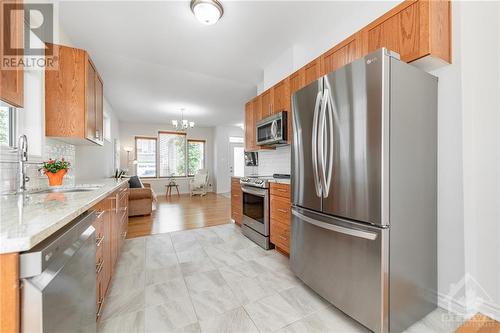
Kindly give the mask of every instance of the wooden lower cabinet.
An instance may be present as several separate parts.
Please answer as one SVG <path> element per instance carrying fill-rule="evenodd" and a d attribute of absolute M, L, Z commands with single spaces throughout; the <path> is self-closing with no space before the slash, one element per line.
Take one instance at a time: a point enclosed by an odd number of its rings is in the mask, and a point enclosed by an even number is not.
<path fill-rule="evenodd" d="M 96 321 L 100 318 L 104 304 L 106 294 L 109 288 L 118 258 L 126 235 L 128 222 L 128 184 L 124 184 L 117 190 L 92 208 L 97 211 L 99 215 L 93 225 L 96 230 Z"/>
<path fill-rule="evenodd" d="M 240 184 L 239 179 L 238 177 L 232 177 L 231 180 L 231 217 L 235 222 L 236 224 L 241 225 L 242 223 L 242 193 Z"/>
<path fill-rule="evenodd" d="M 288 255 L 290 254 L 290 237 L 291 215 L 290 185 L 286 184 L 272 183 L 270 185 L 270 240 L 275 246 L 277 250 Z"/>

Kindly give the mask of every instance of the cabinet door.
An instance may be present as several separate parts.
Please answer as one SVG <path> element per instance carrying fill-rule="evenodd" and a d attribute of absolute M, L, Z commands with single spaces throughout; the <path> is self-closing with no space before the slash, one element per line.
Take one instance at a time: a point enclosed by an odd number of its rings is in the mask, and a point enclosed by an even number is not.
<path fill-rule="evenodd" d="M 277 113 L 283 111 L 290 112 L 290 93 L 289 80 L 288 78 L 276 84 L 273 88 L 273 96 L 272 113 Z"/>
<path fill-rule="evenodd" d="M 104 234 L 103 247 L 104 268 L 103 277 L 104 288 L 107 292 L 110 283 L 112 272 L 111 243 L 112 245 L 111 239 L 112 235 L 111 234 L 111 212 L 109 207 L 106 207 L 106 214 L 103 225 L 103 236 Z M 108 202 L 107 200 L 104 202 Z"/>
<path fill-rule="evenodd" d="M 19 10 L 14 11 L 13 14 L 7 16 L 4 23 L 3 18 L 4 20 L 3 5 L 8 2 L 2 0 L 0 3 L 0 16 L 2 20 L 0 31 L 1 40 L 0 45 L 0 60 L 2 65 L 4 62 L 3 56 L 5 53 L 4 47 L 9 43 L 12 48 L 17 50 L 15 55 L 9 56 L 5 60 L 16 59 L 15 64 L 23 58 L 24 36 L 24 21 L 23 12 Z M 14 106 L 23 107 L 24 101 L 24 71 L 22 65 L 3 68 L 0 64 L 0 99 L 5 102 Z M 3 36 L 10 36 L 12 40 L 3 39 Z M 23 4 L 23 0 L 17 0 L 16 3 Z"/>
<path fill-rule="evenodd" d="M 290 91 L 291 95 L 300 89 L 305 86 L 305 72 L 304 68 L 302 68 L 291 75 L 289 79 Z"/>
<path fill-rule="evenodd" d="M 95 95 L 96 97 L 95 80 L 96 72 L 94 66 L 90 61 L 87 62 L 86 85 L 86 123 L 87 129 L 86 134 L 86 138 L 94 142 L 96 141 L 96 102 Z"/>
<path fill-rule="evenodd" d="M 116 263 L 118 256 L 118 238 L 120 226 L 118 219 L 118 215 L 117 208 L 118 200 L 116 193 L 114 193 L 107 198 L 110 200 L 110 225 L 111 223 L 110 231 L 110 235 L 111 235 L 110 239 L 111 243 L 110 247 L 111 253 L 111 260 L 112 272 L 114 272 L 114 267 Z"/>
<path fill-rule="evenodd" d="M 272 89 L 268 89 L 268 90 L 261 94 L 261 116 L 259 120 L 263 119 L 271 115 L 272 115 L 273 101 L 273 93 Z"/>
<path fill-rule="evenodd" d="M 96 72 L 95 79 L 95 101 L 96 123 L 96 137 L 98 142 L 102 144 L 104 139 L 103 134 L 103 84 L 100 78 Z"/>
<path fill-rule="evenodd" d="M 255 126 L 258 121 L 262 119 L 263 119 L 262 110 L 262 96 L 260 95 L 253 99 L 253 134 L 252 134 L 254 139 L 253 144 L 254 147 L 256 147 L 256 142 L 255 144 L 256 136 L 256 131 Z"/>
<path fill-rule="evenodd" d="M 337 46 L 331 50 L 327 52 L 322 56 L 322 60 L 325 74 L 327 74 L 345 65 L 350 63 L 360 57 L 361 57 L 361 44 L 360 40 L 356 38 L 351 39 L 346 41 L 343 45 Z"/>
<path fill-rule="evenodd" d="M 307 85 L 312 82 L 316 80 L 322 75 L 320 58 L 317 58 L 308 64 L 304 66 L 305 74 L 305 85 Z"/>
<path fill-rule="evenodd" d="M 239 181 L 240 180 L 236 178 L 232 178 L 231 187 L 231 218 L 239 225 L 241 225 L 242 221 L 242 200 L 241 187 Z"/>
<path fill-rule="evenodd" d="M 255 132 L 254 118 L 253 107 L 253 101 L 250 101 L 245 104 L 245 124 L 244 122 L 245 128 L 245 150 L 248 151 L 252 150 L 253 148 L 254 143 L 255 139 L 253 135 Z"/>
<path fill-rule="evenodd" d="M 416 2 L 390 17 L 378 25 L 368 30 L 368 51 L 370 52 L 380 48 L 385 47 L 400 54 L 402 60 L 408 62 L 415 60 L 421 56 L 419 46 L 420 37 L 419 28 L 419 3 Z"/>

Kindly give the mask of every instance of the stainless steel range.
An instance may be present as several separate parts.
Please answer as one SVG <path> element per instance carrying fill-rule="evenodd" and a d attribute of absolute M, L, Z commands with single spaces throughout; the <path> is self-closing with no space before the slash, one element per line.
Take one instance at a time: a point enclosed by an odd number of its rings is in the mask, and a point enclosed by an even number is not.
<path fill-rule="evenodd" d="M 274 178 L 270 176 L 262 177 L 264 176 L 254 177 L 242 177 L 240 181 L 242 192 L 242 199 L 243 221 L 242 230 L 243 234 L 260 246 L 265 249 L 271 249 L 272 247 L 269 236 L 270 229 L 269 216 L 269 180 Z"/>

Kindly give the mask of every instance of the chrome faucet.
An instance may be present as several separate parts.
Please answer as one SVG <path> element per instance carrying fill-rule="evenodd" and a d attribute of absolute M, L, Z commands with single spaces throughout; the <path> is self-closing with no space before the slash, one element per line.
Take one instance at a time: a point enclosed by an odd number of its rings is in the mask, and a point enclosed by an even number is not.
<path fill-rule="evenodd" d="M 28 160 L 28 144 L 26 135 L 21 135 L 18 139 L 18 150 L 19 172 L 19 189 L 18 187 L 19 192 L 26 192 L 26 184 L 30 179 L 26 174 L 26 165 L 25 165 Z"/>

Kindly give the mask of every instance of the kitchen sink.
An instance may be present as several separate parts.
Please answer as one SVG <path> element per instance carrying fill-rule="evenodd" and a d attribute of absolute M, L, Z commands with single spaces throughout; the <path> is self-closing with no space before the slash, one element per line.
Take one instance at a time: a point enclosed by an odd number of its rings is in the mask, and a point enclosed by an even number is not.
<path fill-rule="evenodd" d="M 97 190 L 101 188 L 101 186 L 91 186 L 85 187 L 81 187 L 51 188 L 48 189 L 38 190 L 31 192 L 33 194 L 37 194 L 56 193 L 70 193 L 85 192 L 89 192 Z"/>

